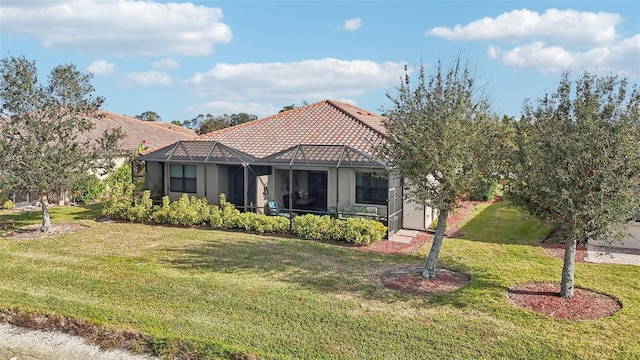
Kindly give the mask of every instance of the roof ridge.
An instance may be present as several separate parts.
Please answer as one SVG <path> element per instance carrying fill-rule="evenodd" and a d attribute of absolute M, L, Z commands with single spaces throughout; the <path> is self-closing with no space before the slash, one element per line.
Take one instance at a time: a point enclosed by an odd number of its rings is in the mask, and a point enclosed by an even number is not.
<path fill-rule="evenodd" d="M 347 116 L 355 120 L 362 125 L 370 129 L 383 137 L 386 137 L 386 135 L 377 129 L 368 124 L 364 121 L 355 116 L 341 106 L 342 104 L 346 104 L 364 112 L 368 114 L 373 115 L 372 113 L 363 109 L 357 107 L 353 105 L 333 100 L 324 100 L 329 104 Z M 375 114 L 379 117 L 380 115 Z"/>

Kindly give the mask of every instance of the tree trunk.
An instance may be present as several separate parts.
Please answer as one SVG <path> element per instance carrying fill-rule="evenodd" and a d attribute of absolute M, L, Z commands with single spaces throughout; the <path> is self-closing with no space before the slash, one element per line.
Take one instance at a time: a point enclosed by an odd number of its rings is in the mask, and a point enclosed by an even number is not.
<path fill-rule="evenodd" d="M 440 210 L 438 217 L 438 223 L 434 237 L 433 243 L 424 267 L 421 273 L 421 278 L 436 278 L 436 271 L 439 254 L 447 224 L 446 223 L 448 216 L 448 212 L 446 211 Z"/>
<path fill-rule="evenodd" d="M 577 243 L 575 239 L 565 239 L 565 248 L 564 263 L 562 273 L 560 296 L 564 298 L 572 298 L 574 295 L 574 279 L 575 261 L 576 247 Z"/>
<path fill-rule="evenodd" d="M 48 194 L 46 193 L 42 193 L 40 199 L 41 203 L 42 215 L 42 225 L 40 229 L 40 231 L 47 233 L 51 232 L 51 223 L 49 211 Z"/>

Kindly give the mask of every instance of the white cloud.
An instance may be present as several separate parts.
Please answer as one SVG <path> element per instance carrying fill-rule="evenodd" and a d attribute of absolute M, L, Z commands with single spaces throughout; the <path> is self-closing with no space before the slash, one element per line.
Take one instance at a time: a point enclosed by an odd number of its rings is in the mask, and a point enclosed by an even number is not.
<path fill-rule="evenodd" d="M 531 69 L 542 72 L 556 74 L 568 69 L 579 70 L 585 70 L 595 73 L 612 73 L 634 78 L 640 78 L 640 66 L 638 62 L 640 55 L 640 34 L 612 45 L 594 48 L 586 51 L 572 51 L 556 46 L 549 46 L 540 41 L 529 44 L 515 47 L 509 50 L 504 50 L 496 46 L 490 46 L 487 51 L 487 57 L 495 59 L 499 59 L 502 63 L 515 68 Z"/>
<path fill-rule="evenodd" d="M 498 57 L 507 65 L 518 68 L 528 68 L 550 73 L 557 73 L 568 68 L 576 63 L 575 55 L 567 51 L 561 47 L 553 46 L 546 46 L 541 42 L 536 42 L 531 44 L 523 46 L 519 46 L 507 51 L 495 48 L 490 51 L 494 57 Z"/>
<path fill-rule="evenodd" d="M 104 60 L 95 60 L 87 67 L 87 71 L 88 71 L 96 75 L 106 75 L 111 74 L 114 72 L 115 68 L 115 64 L 113 63 L 108 62 Z"/>
<path fill-rule="evenodd" d="M 565 10 L 549 9 L 543 15 L 527 9 L 522 9 L 504 13 L 495 18 L 487 17 L 472 22 L 466 25 L 459 24 L 452 28 L 448 27 L 436 27 L 427 31 L 426 35 L 442 37 L 453 41 L 482 40 L 502 40 L 506 41 L 527 40 L 533 39 L 551 44 L 560 44 L 589 46 L 606 44 L 616 40 L 616 26 L 620 24 L 623 18 L 618 14 L 603 12 L 580 12 L 573 10 Z"/>
<path fill-rule="evenodd" d="M 179 66 L 177 61 L 172 59 L 160 59 L 162 60 L 155 61 L 151 64 L 153 69 L 174 69 L 178 67 Z"/>
<path fill-rule="evenodd" d="M 162 72 L 156 71 L 148 71 L 146 72 L 133 72 L 127 73 L 125 77 L 128 84 L 140 86 L 161 85 L 169 85 L 172 81 L 171 77 L 167 74 Z"/>
<path fill-rule="evenodd" d="M 511 67 L 555 74 L 568 69 L 579 70 L 583 69 L 592 72 L 611 72 L 631 77 L 640 77 L 640 67 L 636 61 L 640 56 L 640 34 L 624 39 L 615 30 L 621 24 L 622 18 L 619 14 L 604 12 L 584 12 L 584 11 L 549 9 L 542 14 L 526 9 L 522 9 L 503 13 L 495 18 L 487 17 L 466 24 L 453 27 L 436 27 L 427 31 L 426 35 L 442 37 L 454 41 L 490 41 L 495 43 L 488 46 L 486 53 L 488 58 L 498 60 Z"/>
<path fill-rule="evenodd" d="M 346 20 L 342 27 L 340 27 L 344 30 L 349 31 L 355 31 L 360 29 L 362 25 L 362 19 L 360 18 L 354 18 L 352 19 Z"/>
<path fill-rule="evenodd" d="M 311 103 L 326 99 L 338 99 L 354 103 L 350 99 L 371 91 L 377 91 L 381 88 L 390 88 L 398 84 L 404 72 L 404 64 L 390 62 L 380 63 L 362 60 L 353 60 L 349 61 L 327 58 L 323 59 L 286 63 L 247 63 L 237 64 L 219 63 L 206 72 L 198 72 L 184 82 L 194 91 L 192 95 L 201 98 L 217 99 L 216 101 L 199 105 L 195 108 L 217 109 L 208 111 L 218 113 L 234 111 L 230 103 L 246 112 L 254 106 L 262 106 L 266 111 L 255 110 L 255 115 L 267 115 L 276 112 L 285 104 L 307 102 Z M 266 105 L 268 106 L 254 104 L 278 104 L 278 106 Z"/>
<path fill-rule="evenodd" d="M 0 20 L 3 32 L 24 35 L 38 39 L 44 47 L 76 51 L 86 53 L 106 54 L 118 56 L 147 56 L 169 54 L 186 56 L 207 55 L 213 52 L 214 44 L 228 42 L 232 39 L 231 29 L 221 21 L 223 16 L 222 11 L 218 8 L 183 3 L 123 0 L 59 0 L 57 1 L 3 1 L 0 7 Z"/>

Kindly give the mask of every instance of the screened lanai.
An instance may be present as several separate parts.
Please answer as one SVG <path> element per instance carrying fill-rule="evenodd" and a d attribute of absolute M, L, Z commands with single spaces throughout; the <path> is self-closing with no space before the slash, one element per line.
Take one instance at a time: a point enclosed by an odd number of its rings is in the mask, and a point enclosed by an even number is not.
<path fill-rule="evenodd" d="M 207 198 L 211 203 L 217 203 L 219 194 L 224 193 L 228 200 L 243 210 L 250 208 L 251 196 L 255 196 L 255 192 L 246 191 L 255 187 L 256 176 L 252 176 L 249 164 L 257 159 L 255 157 L 215 141 L 180 141 L 173 144 L 140 156 L 136 159 L 145 161 L 146 173 L 145 181 L 147 189 L 151 190 L 152 196 L 156 199 L 166 195 L 179 194 L 185 193 Z"/>
<path fill-rule="evenodd" d="M 344 208 L 356 206 L 375 208 L 376 218 L 392 226 L 402 214 L 402 193 L 399 179 L 389 176 L 385 167 L 385 161 L 346 145 L 325 145 L 301 144 L 260 159 L 215 141 L 182 141 L 138 157 L 146 162 L 148 189 L 159 188 L 158 194 L 176 198 L 183 193 L 187 193 L 207 198 L 209 202 L 215 204 L 220 193 L 225 193 L 229 201 L 244 211 L 269 212 L 268 203 L 276 201 L 283 210 L 297 214 L 309 213 L 338 215 Z"/>

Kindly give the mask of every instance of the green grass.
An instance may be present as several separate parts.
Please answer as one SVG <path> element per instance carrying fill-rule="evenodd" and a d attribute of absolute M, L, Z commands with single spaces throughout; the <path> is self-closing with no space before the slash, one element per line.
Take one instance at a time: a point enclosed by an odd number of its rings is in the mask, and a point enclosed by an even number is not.
<path fill-rule="evenodd" d="M 411 255 L 381 255 L 310 241 L 248 235 L 240 233 L 116 223 L 108 224 L 91 221 L 98 214 L 99 208 L 52 208 L 52 222 L 79 222 L 90 227 L 81 232 L 36 240 L 0 239 L 0 307 L 84 319 L 110 328 L 131 329 L 152 335 L 158 351 L 170 353 L 184 343 L 203 358 L 217 358 L 233 352 L 253 354 L 267 359 L 430 359 L 459 358 L 578 359 L 631 358 L 640 353 L 640 270 L 639 266 L 576 264 L 576 285 L 611 295 L 622 301 L 623 308 L 610 318 L 577 322 L 551 319 L 513 306 L 505 294 L 508 287 L 527 282 L 559 282 L 563 262 L 547 256 L 537 245 L 551 229 L 524 215 L 504 202 L 480 207 L 462 228 L 465 238 L 444 240 L 440 264 L 470 274 L 470 284 L 450 294 L 433 296 L 406 295 L 383 288 L 378 275 L 386 269 L 422 264 L 428 253 L 428 246 Z M 38 214 L 0 212 L 0 217 L 22 225 L 39 222 Z"/>

